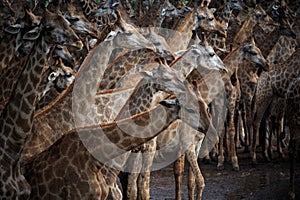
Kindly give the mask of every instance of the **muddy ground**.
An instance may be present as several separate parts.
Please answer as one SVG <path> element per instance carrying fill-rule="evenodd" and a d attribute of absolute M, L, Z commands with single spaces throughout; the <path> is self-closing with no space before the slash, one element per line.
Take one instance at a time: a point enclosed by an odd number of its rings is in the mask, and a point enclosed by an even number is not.
<path fill-rule="evenodd" d="M 251 160 L 248 153 L 239 152 L 239 157 L 240 171 L 238 172 L 233 171 L 230 163 L 226 163 L 224 171 L 216 171 L 216 162 L 212 161 L 211 164 L 205 164 L 200 161 L 200 166 L 204 176 L 206 185 L 203 194 L 203 200 L 237 200 L 241 199 L 250 200 L 283 200 L 288 199 L 289 179 L 289 165 L 288 156 L 284 159 L 276 158 L 270 162 L 266 163 L 259 157 L 259 162 L 255 167 L 251 165 Z M 174 177 L 173 176 L 172 166 L 169 166 L 161 170 L 153 172 L 151 176 L 151 199 L 158 200 L 167 200 L 174 199 L 175 195 Z M 296 197 L 300 200 L 300 160 L 297 158 L 296 171 L 296 182 L 295 186 L 296 190 Z M 183 200 L 187 200 L 188 196 L 186 182 L 187 174 L 185 169 L 183 192 Z"/>

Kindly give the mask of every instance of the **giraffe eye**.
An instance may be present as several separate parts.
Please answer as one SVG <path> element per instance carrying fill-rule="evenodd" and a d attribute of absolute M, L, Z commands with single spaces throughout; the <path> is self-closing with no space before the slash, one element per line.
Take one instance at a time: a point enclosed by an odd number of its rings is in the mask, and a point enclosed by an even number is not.
<path fill-rule="evenodd" d="M 70 22 L 75 22 L 79 21 L 79 18 L 72 18 L 68 19 Z"/>
<path fill-rule="evenodd" d="M 53 31 L 54 29 L 54 27 L 52 26 L 46 26 L 46 30 L 49 31 Z"/>
<path fill-rule="evenodd" d="M 197 17 L 201 20 L 205 19 L 205 17 L 201 15 L 200 15 Z"/>
<path fill-rule="evenodd" d="M 126 32 L 125 35 L 128 36 L 130 36 L 134 34 L 130 32 Z"/>
<path fill-rule="evenodd" d="M 210 57 L 212 57 L 216 54 L 213 52 L 211 52 L 209 53 Z"/>
<path fill-rule="evenodd" d="M 252 52 L 251 50 L 250 54 L 256 56 L 258 54 L 256 52 Z"/>

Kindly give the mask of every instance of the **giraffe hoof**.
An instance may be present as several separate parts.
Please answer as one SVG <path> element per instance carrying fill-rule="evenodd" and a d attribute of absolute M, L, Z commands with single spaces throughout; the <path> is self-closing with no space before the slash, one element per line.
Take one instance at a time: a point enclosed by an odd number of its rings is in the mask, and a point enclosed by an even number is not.
<path fill-rule="evenodd" d="M 264 158 L 265 163 L 266 162 L 270 162 L 271 160 L 269 156 L 265 155 L 263 156 Z"/>
<path fill-rule="evenodd" d="M 250 150 L 248 146 L 245 146 L 243 153 L 250 153 Z"/>
<path fill-rule="evenodd" d="M 256 159 L 253 159 L 252 162 L 252 166 L 254 166 L 255 167 L 258 163 Z"/>
<path fill-rule="evenodd" d="M 203 161 L 204 164 L 208 165 L 212 163 L 211 159 L 209 158 L 204 158 Z"/>
<path fill-rule="evenodd" d="M 293 192 L 289 192 L 289 199 L 291 200 L 295 200 L 295 193 Z"/>
<path fill-rule="evenodd" d="M 233 166 L 233 170 L 237 172 L 240 171 L 239 166 L 235 166 L 234 168 Z"/>
<path fill-rule="evenodd" d="M 225 169 L 224 165 L 218 165 L 217 168 L 218 171 L 223 171 Z"/>

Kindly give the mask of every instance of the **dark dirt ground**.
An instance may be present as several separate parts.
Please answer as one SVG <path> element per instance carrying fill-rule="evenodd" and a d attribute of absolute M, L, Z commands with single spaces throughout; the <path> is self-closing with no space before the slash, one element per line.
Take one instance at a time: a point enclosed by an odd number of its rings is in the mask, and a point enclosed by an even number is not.
<path fill-rule="evenodd" d="M 205 180 L 205 187 L 203 193 L 203 200 L 237 200 L 241 199 L 250 200 L 283 200 L 288 199 L 289 181 L 289 165 L 288 156 L 286 156 L 285 160 L 276 158 L 270 162 L 264 162 L 261 157 L 258 164 L 255 167 L 251 165 L 251 160 L 248 153 L 244 153 L 240 152 L 238 155 L 239 159 L 240 171 L 238 172 L 233 171 L 230 163 L 226 162 L 224 171 L 216 171 L 216 162 L 212 161 L 211 164 L 205 164 L 200 162 L 200 166 Z M 151 177 L 151 199 L 156 200 L 170 200 L 175 198 L 175 189 L 172 165 L 158 171 L 152 172 Z M 300 160 L 298 155 L 296 166 L 296 181 L 295 185 L 296 191 L 296 198 L 300 200 Z M 186 183 L 187 175 L 187 170 L 185 170 L 184 177 L 183 193 L 182 196 L 183 200 L 187 200 L 188 196 Z"/>

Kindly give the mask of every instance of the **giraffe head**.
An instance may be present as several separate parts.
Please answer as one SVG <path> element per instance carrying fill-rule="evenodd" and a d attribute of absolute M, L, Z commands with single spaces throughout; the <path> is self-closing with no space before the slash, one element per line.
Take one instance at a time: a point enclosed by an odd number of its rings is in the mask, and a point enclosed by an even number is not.
<path fill-rule="evenodd" d="M 201 58 L 198 59 L 201 66 L 205 66 L 209 68 L 211 70 L 217 70 L 221 72 L 222 73 L 227 72 L 227 70 L 223 62 L 218 55 L 217 56 L 212 46 L 208 44 L 207 40 L 206 39 L 204 35 L 204 39 L 201 44 L 200 47 L 197 48 L 201 49 L 201 48 L 203 49 L 203 53 L 201 57 Z"/>
<path fill-rule="evenodd" d="M 163 37 L 156 33 L 153 27 L 146 27 L 148 28 L 143 28 L 142 31 L 143 36 L 155 45 L 157 51 L 161 56 L 167 60 L 173 60 L 175 57 L 172 50 L 168 44 L 167 43 L 164 37 Z"/>
<path fill-rule="evenodd" d="M 204 100 L 191 89 L 191 85 L 186 81 L 181 73 L 167 66 L 163 65 L 159 65 L 158 67 L 150 71 L 144 71 L 140 73 L 146 80 L 161 84 L 162 88 L 166 88 L 167 93 L 171 91 L 176 95 L 176 100 L 169 101 L 173 106 L 176 105 L 180 107 L 178 110 L 178 117 L 184 121 L 197 130 L 205 133 L 208 129 L 211 124 L 211 120 L 210 116 L 208 112 L 208 107 Z"/>
<path fill-rule="evenodd" d="M 273 20 L 259 4 L 258 4 L 253 11 L 253 17 L 255 24 L 259 25 L 263 30 L 268 31 L 267 28 L 271 26 L 272 27 L 277 27 L 279 24 Z"/>
<path fill-rule="evenodd" d="M 266 59 L 264 57 L 261 52 L 259 48 L 255 45 L 253 37 L 252 36 L 252 40 L 250 44 L 246 44 L 242 46 L 243 55 L 243 59 L 248 61 L 253 62 L 257 64 L 262 67 L 263 70 L 267 71 L 269 70 L 269 66 Z"/>
<path fill-rule="evenodd" d="M 42 33 L 45 37 L 45 41 L 49 44 L 58 44 L 62 45 L 71 46 L 81 49 L 83 46 L 83 44 L 70 26 L 69 22 L 65 20 L 61 13 L 53 13 L 45 9 L 44 11 L 42 20 L 41 25 L 42 32 L 34 31 L 36 32 L 31 32 L 30 34 L 26 34 L 24 35 L 24 39 L 29 39 L 29 40 L 38 38 Z"/>
<path fill-rule="evenodd" d="M 77 11 L 73 4 L 71 3 L 67 3 L 66 6 L 66 12 L 64 12 L 64 16 L 71 24 L 71 28 L 77 33 L 85 33 L 97 38 L 99 33 L 98 32 L 96 25 L 95 25 L 88 21 L 82 12 Z"/>
<path fill-rule="evenodd" d="M 208 44 L 209 43 L 205 40 L 198 44 L 199 43 L 197 43 L 191 46 L 188 50 L 184 50 L 176 52 L 175 55 L 179 58 L 175 60 L 169 65 L 175 68 L 179 67 L 181 72 L 185 75 L 183 76 L 187 76 L 194 70 L 195 70 L 202 75 L 204 75 L 209 72 L 216 70 L 222 73 L 227 72 L 227 70 L 223 62 L 215 52 L 213 48 Z"/>
<path fill-rule="evenodd" d="M 225 31 L 226 27 L 216 20 L 213 13 L 215 12 L 215 9 L 213 8 L 209 8 L 206 6 L 203 7 L 201 6 L 197 8 L 195 15 L 195 27 L 192 29 L 195 30 L 199 27 L 200 27 L 205 31 L 212 32 L 216 32 L 220 34 L 222 36 L 226 37 L 226 35 Z"/>
<path fill-rule="evenodd" d="M 138 48 L 146 48 L 152 50 L 156 53 L 156 49 L 154 45 L 148 40 L 133 26 L 125 22 L 121 16 L 121 14 L 118 9 L 117 11 L 116 9 L 117 19 L 117 20 L 115 24 L 115 30 L 110 32 L 106 38 L 105 41 L 110 42 L 108 41 L 113 41 L 115 45 L 119 47 L 135 49 Z"/>
<path fill-rule="evenodd" d="M 165 18 L 172 17 L 183 17 L 186 13 L 190 11 L 191 10 L 187 7 L 184 7 L 180 9 L 177 9 L 174 5 L 169 2 L 169 0 L 165 0 L 161 7 L 160 6 L 160 11 L 158 12 L 159 16 L 158 17 L 159 21 L 159 25 L 161 25 Z"/>

